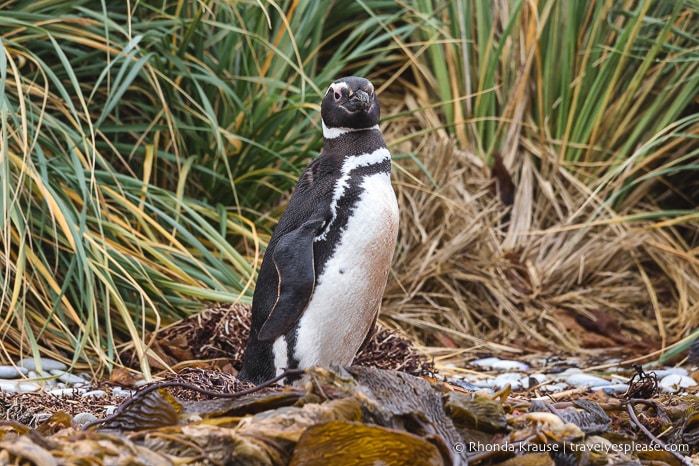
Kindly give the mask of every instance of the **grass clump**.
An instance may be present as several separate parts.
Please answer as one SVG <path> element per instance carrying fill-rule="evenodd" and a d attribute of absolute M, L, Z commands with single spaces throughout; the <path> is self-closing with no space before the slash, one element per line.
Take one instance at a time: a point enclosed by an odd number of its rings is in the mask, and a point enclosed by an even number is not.
<path fill-rule="evenodd" d="M 320 92 L 351 62 L 353 71 L 363 74 L 390 52 L 356 46 L 360 39 L 386 44 L 394 32 L 377 27 L 384 19 L 373 15 L 356 30 L 325 31 L 326 12 L 306 3 L 165 2 L 109 5 L 92 2 L 13 2 L 6 3 L 0 16 L 1 166 L 0 258 L 6 266 L 2 275 L 3 361 L 42 354 L 95 370 L 119 364 L 117 349 L 123 341 L 133 344 L 143 372 L 147 374 L 152 330 L 201 308 L 205 302 L 249 302 L 256 267 L 281 194 L 290 189 L 302 167 L 317 153 L 321 140 L 316 116 Z M 336 42 L 337 52 L 324 54 L 320 70 L 321 46 L 329 40 Z"/>
<path fill-rule="evenodd" d="M 404 123 L 444 129 L 419 141 L 398 130 L 401 150 L 422 155 L 402 183 L 403 228 L 395 281 L 390 288 L 385 313 L 402 326 L 409 325 L 428 345 L 449 347 L 449 352 L 559 350 L 579 353 L 582 348 L 621 347 L 637 354 L 664 347 L 699 327 L 696 310 L 699 296 L 697 185 L 689 180 L 699 167 L 697 99 L 699 95 L 698 13 L 693 2 L 539 2 L 500 1 L 496 2 L 421 2 L 417 8 L 426 20 L 421 32 L 431 51 L 411 66 L 419 84 L 412 106 L 400 101 L 396 111 L 400 116 L 413 109 L 418 117 Z M 500 202 L 490 166 L 497 153 L 515 182 L 511 205 Z M 434 108 L 434 95 L 445 105 Z M 421 175 L 426 167 L 432 177 Z"/>
<path fill-rule="evenodd" d="M 527 347 L 578 349 L 582 347 L 650 341 L 642 350 L 664 346 L 698 327 L 697 207 L 699 58 L 697 8 L 694 2 L 556 2 L 492 1 L 338 2 L 326 7 L 313 2 L 143 2 L 114 5 L 76 0 L 65 2 L 5 2 L 0 20 L 0 196 L 0 258 L 6 264 L 2 276 L 2 362 L 39 353 L 96 370 L 118 366 L 120 345 L 130 343 L 146 375 L 153 331 L 212 302 L 249 302 L 258 264 L 269 234 L 300 171 L 321 149 L 317 104 L 327 84 L 340 75 L 361 74 L 375 81 L 381 94 L 387 140 L 394 153 L 403 221 L 393 280 L 389 286 L 384 315 L 428 345 L 470 351 L 477 349 L 517 351 Z M 512 202 L 501 203 L 489 169 L 498 154 L 513 180 Z M 595 341 L 582 340 L 580 328 L 602 336 Z"/>

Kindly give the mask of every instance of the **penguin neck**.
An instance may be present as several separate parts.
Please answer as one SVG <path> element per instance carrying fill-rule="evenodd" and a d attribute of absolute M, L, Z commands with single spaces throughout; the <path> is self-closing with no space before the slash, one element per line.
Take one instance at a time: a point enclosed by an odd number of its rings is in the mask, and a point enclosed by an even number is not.
<path fill-rule="evenodd" d="M 374 125 L 376 126 L 364 129 L 330 128 L 323 127 L 323 152 L 327 154 L 332 154 L 336 157 L 343 158 L 358 155 L 372 153 L 380 149 L 386 149 L 386 145 L 378 125 Z"/>
<path fill-rule="evenodd" d="M 331 140 L 340 137 L 349 133 L 362 133 L 366 131 L 376 131 L 380 133 L 379 125 L 377 124 L 371 127 L 367 128 L 360 128 L 338 127 L 330 127 L 326 126 L 325 121 L 321 119 L 323 135 L 325 141 Z"/>

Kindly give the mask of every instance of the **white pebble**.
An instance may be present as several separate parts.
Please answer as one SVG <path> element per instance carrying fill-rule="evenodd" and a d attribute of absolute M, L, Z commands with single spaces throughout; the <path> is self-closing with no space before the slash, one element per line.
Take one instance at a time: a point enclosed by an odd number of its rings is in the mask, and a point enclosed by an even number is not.
<path fill-rule="evenodd" d="M 120 387 L 115 387 L 112 391 L 112 395 L 116 397 L 127 398 L 132 396 L 135 392 L 134 390 L 124 389 Z"/>
<path fill-rule="evenodd" d="M 72 425 L 76 427 L 82 426 L 90 422 L 96 421 L 98 419 L 94 414 L 86 412 L 82 412 L 75 415 L 72 419 Z"/>
<path fill-rule="evenodd" d="M 690 377 L 678 374 L 671 374 L 666 376 L 660 381 L 658 385 L 662 388 L 663 392 L 668 393 L 673 393 L 678 391 L 683 388 L 693 387 L 698 384 Z"/>
<path fill-rule="evenodd" d="M 687 376 L 689 375 L 687 370 L 683 368 L 679 367 L 673 368 L 667 368 L 656 370 L 647 370 L 646 373 L 654 372 L 658 379 L 662 379 L 670 375 L 674 375 Z"/>
<path fill-rule="evenodd" d="M 494 364 L 500 361 L 501 361 L 501 359 L 496 357 L 491 357 L 489 358 L 485 358 L 473 361 L 471 361 L 471 364 L 480 367 L 489 369 L 493 367 Z"/>
<path fill-rule="evenodd" d="M 58 370 L 51 370 L 50 373 L 55 376 L 58 376 L 58 380 L 65 383 L 69 385 L 82 385 L 87 383 L 82 377 L 75 375 L 69 373 L 64 371 Z"/>
<path fill-rule="evenodd" d="M 12 379 L 21 377 L 23 375 L 28 375 L 28 369 L 22 367 L 8 366 L 0 366 L 0 379 Z"/>
<path fill-rule="evenodd" d="M 85 398 L 90 397 L 95 398 L 99 398 L 107 394 L 104 390 L 92 390 L 86 392 L 81 395 Z"/>
<path fill-rule="evenodd" d="M 594 388 L 600 386 L 606 386 L 610 384 L 609 380 L 594 376 L 586 374 L 581 373 L 580 375 L 576 373 L 569 376 L 564 379 L 568 384 L 578 388 L 588 386 L 586 387 Z"/>
<path fill-rule="evenodd" d="M 560 382 L 562 383 L 556 383 L 543 385 L 540 389 L 541 391 L 545 392 L 554 393 L 561 392 L 567 388 L 569 386 L 565 383 Z M 548 399 L 547 397 L 543 397 L 542 399 Z"/>
<path fill-rule="evenodd" d="M 583 372 L 582 370 L 576 367 L 571 367 L 557 374 L 557 378 L 561 379 L 574 374 L 582 374 Z"/>
<path fill-rule="evenodd" d="M 5 392 L 16 393 L 24 393 L 36 391 L 42 387 L 38 384 L 30 381 L 25 381 L 9 380 L 5 379 L 0 381 L 0 390 Z"/>
<path fill-rule="evenodd" d="M 479 388 L 491 388 L 495 386 L 495 379 L 491 377 L 490 378 L 477 380 L 473 382 L 473 386 L 474 385 Z"/>
<path fill-rule="evenodd" d="M 60 370 L 64 371 L 68 369 L 68 366 L 61 362 L 48 358 L 40 358 L 40 363 L 42 371 Z M 37 370 L 37 361 L 33 358 L 24 358 L 19 361 L 17 365 L 25 368 L 31 370 Z"/>
<path fill-rule="evenodd" d="M 118 408 L 117 406 L 106 406 L 105 409 L 105 416 L 110 416 L 114 414 Z"/>
<path fill-rule="evenodd" d="M 77 394 L 81 394 L 85 392 L 85 389 L 79 388 L 56 388 L 47 392 L 52 395 L 60 397 L 67 396 L 72 396 Z"/>
<path fill-rule="evenodd" d="M 519 371 L 529 370 L 530 366 L 524 363 L 518 361 L 508 360 L 504 360 L 497 357 L 490 357 L 471 361 L 470 365 L 471 364 L 485 369 L 504 370 L 521 370 Z"/>
<path fill-rule="evenodd" d="M 540 373 L 536 373 L 534 374 L 528 375 L 521 378 L 518 381 L 524 389 L 528 389 L 532 387 L 543 383 L 549 380 L 547 375 Z"/>
<path fill-rule="evenodd" d="M 492 364 L 492 368 L 498 370 L 515 370 L 524 371 L 529 370 L 530 366 L 524 363 L 518 361 L 506 360 L 500 360 Z"/>
<path fill-rule="evenodd" d="M 615 383 L 617 384 L 612 384 L 600 386 L 596 386 L 594 390 L 602 390 L 609 394 L 622 394 L 627 392 L 629 388 L 629 385 L 624 383 Z"/>
<path fill-rule="evenodd" d="M 493 388 L 502 389 L 506 387 L 509 384 L 512 390 L 518 390 L 522 388 L 520 380 L 522 378 L 522 374 L 518 373 L 504 373 L 499 375 L 493 379 Z"/>

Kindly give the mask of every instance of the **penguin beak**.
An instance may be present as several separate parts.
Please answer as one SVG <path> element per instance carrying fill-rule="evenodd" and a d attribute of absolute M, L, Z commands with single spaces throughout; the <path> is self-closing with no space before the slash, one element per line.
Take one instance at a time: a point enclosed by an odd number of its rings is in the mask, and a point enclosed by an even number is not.
<path fill-rule="evenodd" d="M 362 110 L 366 110 L 370 107 L 371 103 L 369 96 L 365 91 L 361 90 L 356 90 L 352 95 L 349 100 L 350 110 L 355 111 Z"/>

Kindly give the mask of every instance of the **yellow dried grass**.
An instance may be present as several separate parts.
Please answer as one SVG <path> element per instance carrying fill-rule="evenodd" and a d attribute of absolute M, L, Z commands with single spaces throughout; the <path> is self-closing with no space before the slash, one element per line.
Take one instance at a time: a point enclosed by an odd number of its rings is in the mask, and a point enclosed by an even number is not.
<path fill-rule="evenodd" d="M 602 196 L 578 179 L 571 168 L 554 163 L 556 156 L 553 151 L 526 139 L 505 162 L 517 188 L 509 222 L 505 228 L 502 221 L 508 208 L 499 201 L 489 167 L 477 155 L 457 148 L 455 141 L 439 128 L 439 115 L 429 108 L 427 96 L 407 96 L 382 96 L 389 115 L 411 115 L 396 117 L 384 128 L 394 154 L 418 154 L 422 168 L 410 159 L 400 159 L 393 176 L 401 210 L 399 242 L 383 306 L 382 321 L 401 328 L 432 354 L 447 354 L 455 358 L 482 352 L 501 354 L 537 351 L 594 354 L 601 346 L 627 350 L 632 346 L 647 353 L 665 347 L 699 325 L 699 263 L 696 250 L 684 242 L 672 225 L 644 217 L 650 206 L 627 202 L 620 212 L 609 207 Z M 580 317 L 594 321 L 602 316 L 619 325 L 617 329 L 598 322 L 602 329 L 581 331 Z M 698 222 L 684 224 L 699 232 Z M 437 128 L 423 135 L 424 128 Z"/>

